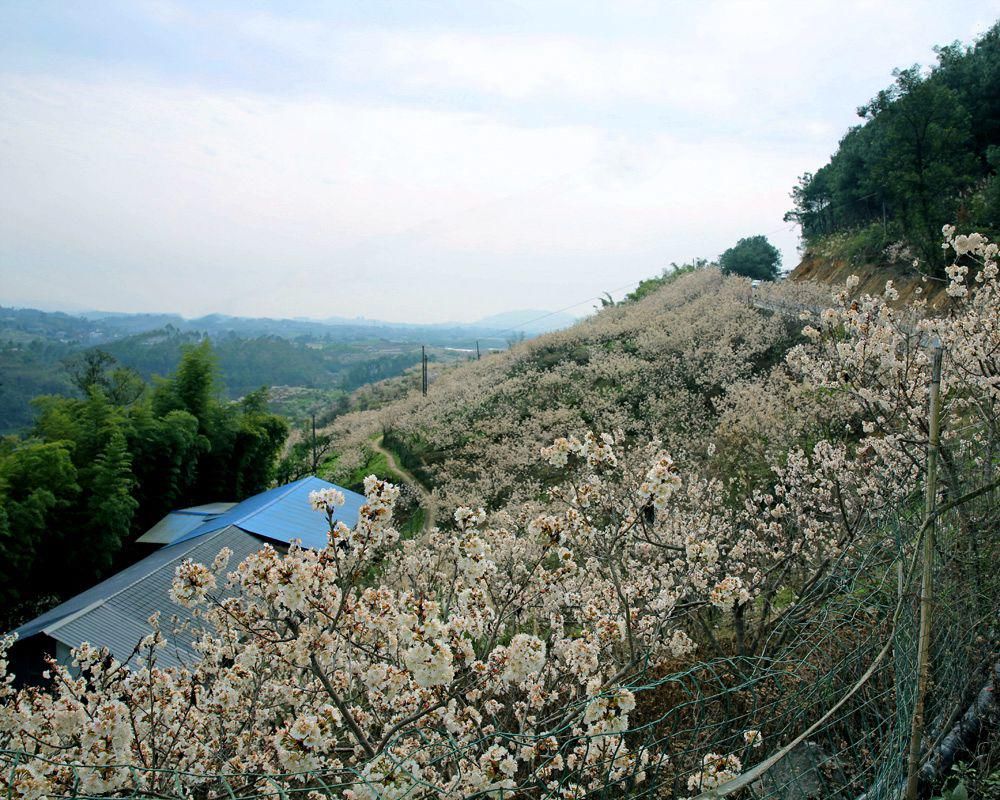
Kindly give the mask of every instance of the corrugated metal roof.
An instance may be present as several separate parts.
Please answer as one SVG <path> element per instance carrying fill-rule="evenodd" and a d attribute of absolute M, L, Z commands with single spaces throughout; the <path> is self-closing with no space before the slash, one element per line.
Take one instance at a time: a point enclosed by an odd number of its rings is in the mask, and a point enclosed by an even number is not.
<path fill-rule="evenodd" d="M 126 660 L 140 640 L 150 632 L 148 617 L 157 610 L 162 614 L 161 630 L 174 640 L 162 656 L 162 665 L 177 664 L 192 657 L 190 633 L 172 634 L 171 616 L 192 625 L 196 624 L 188 612 L 170 600 L 169 592 L 176 567 L 184 558 L 209 564 L 224 546 L 233 550 L 233 566 L 261 548 L 261 538 L 283 543 L 299 538 L 305 547 L 326 547 L 329 526 L 324 514 L 313 511 L 308 501 L 309 492 L 334 486 L 317 478 L 310 477 L 254 496 L 238 504 L 211 504 L 171 513 L 161 523 L 173 517 L 196 520 L 198 525 L 141 560 L 16 629 L 20 640 L 43 633 L 72 648 L 86 641 L 94 645 L 108 647 L 115 659 Z M 334 518 L 354 527 L 364 496 L 342 489 L 346 504 L 338 509 Z"/>
<path fill-rule="evenodd" d="M 181 544 L 175 544 L 161 548 L 145 558 L 116 573 L 105 580 L 65 601 L 16 629 L 19 638 L 26 638 L 41 632 L 47 626 L 85 609 L 136 582 L 164 564 L 168 564 L 182 557 L 196 547 L 196 543 L 188 542 Z"/>
<path fill-rule="evenodd" d="M 313 510 L 307 500 L 311 491 L 332 487 L 339 489 L 345 497 L 345 505 L 337 509 L 334 519 L 352 527 L 357 523 L 358 512 L 365 499 L 362 495 L 341 488 L 315 477 L 309 476 L 293 483 L 272 489 L 243 501 L 228 511 L 206 522 L 180 537 L 177 542 L 188 541 L 225 526 L 232 525 L 271 540 L 287 543 L 299 538 L 304 546 L 318 549 L 326 546 L 329 528 L 325 515 Z"/>
<path fill-rule="evenodd" d="M 182 509 L 175 513 L 180 513 L 210 515 L 217 515 L 225 512 L 236 506 L 237 502 L 214 502 Z"/>
<path fill-rule="evenodd" d="M 146 544 L 169 544 L 176 541 L 186 534 L 210 520 L 235 507 L 237 503 L 214 503 L 173 511 L 168 514 L 135 541 Z"/>
<path fill-rule="evenodd" d="M 173 603 L 169 596 L 176 566 L 186 558 L 209 564 L 222 549 L 228 546 L 233 552 L 230 564 L 235 565 L 262 547 L 260 539 L 232 525 L 192 541 L 166 546 L 112 577 L 62 604 L 17 630 L 19 639 L 43 633 L 73 649 L 85 642 L 108 648 L 115 659 L 126 661 L 143 637 L 151 633 L 148 618 L 156 611 L 161 611 L 161 628 L 169 643 L 160 654 L 160 666 L 174 666 L 197 659 L 190 645 L 199 624 L 188 610 Z M 175 631 L 178 624 L 190 626 L 187 630 Z M 177 624 L 171 622 L 176 616 Z"/>

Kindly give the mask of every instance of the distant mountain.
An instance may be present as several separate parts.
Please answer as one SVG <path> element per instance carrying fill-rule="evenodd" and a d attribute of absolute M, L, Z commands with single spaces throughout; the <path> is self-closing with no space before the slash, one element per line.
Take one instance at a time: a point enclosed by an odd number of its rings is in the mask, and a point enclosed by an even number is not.
<path fill-rule="evenodd" d="M 427 347 L 430 358 L 436 361 L 467 358 L 478 350 L 504 349 L 511 340 L 530 337 L 574 324 L 574 318 L 566 314 L 527 309 L 494 315 L 471 323 L 407 324 L 357 318 L 333 318 L 325 320 L 252 318 L 213 314 L 191 319 L 168 313 L 131 313 L 89 311 L 73 314 L 0 306 L 0 435 L 28 427 L 35 416 L 30 399 L 41 394 L 70 394 L 74 393 L 64 361 L 91 347 L 100 347 L 148 379 L 155 374 L 165 375 L 175 370 L 184 346 L 199 342 L 206 336 L 213 341 L 223 385 L 234 400 L 261 385 L 298 387 L 313 392 L 350 391 L 363 384 L 400 374 L 418 362 L 422 347 Z"/>
<path fill-rule="evenodd" d="M 339 341 L 382 340 L 436 344 L 450 344 L 457 337 L 473 342 L 479 330 L 467 324 L 452 323 L 440 324 L 395 323 L 361 318 L 350 319 L 335 317 L 323 320 L 296 318 L 241 317 L 215 313 L 194 318 L 168 313 L 138 313 L 87 311 L 75 315 L 58 312 L 43 312 L 32 309 L 0 308 L 0 335 L 12 327 L 48 338 L 47 333 L 64 341 L 85 339 L 91 344 L 99 344 L 128 336 L 166 329 L 203 334 L 215 339 L 233 335 L 245 337 L 275 336 L 290 339 L 306 338 L 331 339 Z"/>
<path fill-rule="evenodd" d="M 184 318 L 177 314 L 161 313 L 134 313 L 90 311 L 76 315 L 95 324 L 96 329 L 101 331 L 110 338 L 116 338 L 122 335 L 130 335 L 171 326 L 180 329 L 186 325 Z"/>
<path fill-rule="evenodd" d="M 471 322 L 413 323 L 399 322 L 388 322 L 362 317 L 349 318 L 333 316 L 318 320 L 297 319 L 304 321 L 311 321 L 333 326 L 380 327 L 392 329 L 411 330 L 419 329 L 443 331 L 468 331 L 496 333 L 524 331 L 524 333 L 534 335 L 564 328 L 577 322 L 578 318 L 564 313 L 533 309 L 526 309 L 499 313 Z"/>
<path fill-rule="evenodd" d="M 576 317 L 562 312 L 551 312 L 534 309 L 526 309 L 500 313 L 483 318 L 471 324 L 473 327 L 498 331 L 522 332 L 526 334 L 535 335 L 568 327 L 578 321 Z"/>
<path fill-rule="evenodd" d="M 18 328 L 22 334 L 32 334 L 64 341 L 98 344 L 125 337 L 168 328 L 186 332 L 197 332 L 216 338 L 234 334 L 245 337 L 274 336 L 292 339 L 303 337 L 351 341 L 375 339 L 451 346 L 456 338 L 473 341 L 478 338 L 500 338 L 520 333 L 530 336 L 564 328 L 575 323 L 578 319 L 568 314 L 535 309 L 516 310 L 492 315 L 470 323 L 448 322 L 431 324 L 390 322 L 361 317 L 349 318 L 335 316 L 319 320 L 296 318 L 239 317 L 215 313 L 191 319 L 172 313 L 128 313 L 91 310 L 76 314 L 0 307 L 0 332 Z"/>

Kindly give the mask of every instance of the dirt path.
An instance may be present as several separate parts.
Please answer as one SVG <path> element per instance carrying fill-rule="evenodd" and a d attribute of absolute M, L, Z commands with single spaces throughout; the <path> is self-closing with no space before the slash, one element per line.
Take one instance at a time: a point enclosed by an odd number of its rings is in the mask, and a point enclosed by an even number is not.
<path fill-rule="evenodd" d="M 419 480 L 399 463 L 394 454 L 383 446 L 382 437 L 372 440 L 372 448 L 384 456 L 390 469 L 399 474 L 417 495 L 424 512 L 424 518 L 423 531 L 428 532 L 436 525 L 437 503 L 432 493 L 428 492 Z"/>

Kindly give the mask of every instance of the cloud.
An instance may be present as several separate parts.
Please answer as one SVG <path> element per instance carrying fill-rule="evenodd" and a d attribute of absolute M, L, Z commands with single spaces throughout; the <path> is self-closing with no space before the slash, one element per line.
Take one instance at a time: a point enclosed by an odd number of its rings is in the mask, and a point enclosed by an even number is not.
<path fill-rule="evenodd" d="M 787 122 L 792 108 L 798 121 L 829 134 L 823 118 L 852 121 L 854 107 L 886 82 L 892 67 L 915 60 L 933 60 L 928 23 L 939 25 L 942 40 L 978 27 L 979 23 L 958 24 L 961 11 L 942 21 L 940 5 L 926 0 L 916 0 L 903 15 L 895 5 L 863 0 L 755 3 L 742 0 L 719 0 L 698 4 L 616 4 L 614 13 L 573 15 L 568 7 L 560 26 L 538 25 L 534 18 L 488 30 L 458 26 L 329 26 L 309 18 L 290 18 L 260 11 L 234 16 L 229 26 L 246 39 L 298 64 L 325 88 L 344 89 L 343 82 L 393 97 L 445 105 L 487 107 L 494 113 L 549 120 L 589 118 L 611 128 L 659 125 L 697 126 L 703 131 L 749 131 L 762 136 Z M 868 84 L 858 98 L 858 81 Z"/>
<path fill-rule="evenodd" d="M 476 279 L 488 290 L 478 302 L 449 304 L 472 314 L 507 307 L 518 298 L 504 288 L 533 278 L 538 260 L 548 260 L 556 273 L 587 252 L 589 287 L 596 291 L 619 269 L 638 278 L 661 263 L 651 251 L 642 265 L 617 263 L 637 243 L 701 237 L 707 250 L 687 250 L 711 255 L 714 220 L 727 216 L 723 230 L 759 214 L 760 184 L 777 170 L 794 175 L 796 157 L 757 152 L 745 145 L 721 142 L 712 148 L 662 135 L 639 141 L 612 137 L 592 126 L 518 127 L 478 114 L 373 106 L 133 84 L 93 84 L 53 78 L 24 77 L 6 80 L 2 100 L 8 114 L 2 130 L 5 188 L 0 199 L 4 260 L 31 260 L 34 271 L 52 268 L 67 296 L 98 289 L 105 302 L 194 311 L 281 311 L 267 291 L 288 294 L 287 283 L 296 285 L 298 306 L 282 313 L 349 313 L 355 297 L 363 296 L 398 318 L 414 316 L 405 305 L 415 271 L 430 291 L 449 291 L 456 302 L 461 290 L 448 284 L 454 275 L 484 264 Z M 35 282 L 38 272 L 13 281 Z M 377 278 L 379 295 L 365 286 Z M 250 298 L 247 285 L 262 293 Z M 562 295 L 542 298 L 559 304 Z"/>
<path fill-rule="evenodd" d="M 238 5 L 202 9 L 168 0 L 133 7 L 129 23 L 88 29 L 88 57 L 73 56 L 72 45 L 48 42 L 31 62 L 0 62 L 0 268 L 5 302 L 34 298 L 114 309 L 302 315 L 356 314 L 402 320 L 468 319 L 518 306 L 559 307 L 657 272 L 668 262 L 718 254 L 741 236 L 767 232 L 793 264 L 797 237 L 781 220 L 797 175 L 822 165 L 860 102 L 888 81 L 889 67 L 930 53 L 926 21 L 941 16 L 938 7 L 920 1 L 907 16 L 861 0 L 807 4 L 615 4 L 615 14 L 599 4 L 538 4 L 518 19 L 337 20 Z M 960 13 L 944 20 L 962 27 Z"/>

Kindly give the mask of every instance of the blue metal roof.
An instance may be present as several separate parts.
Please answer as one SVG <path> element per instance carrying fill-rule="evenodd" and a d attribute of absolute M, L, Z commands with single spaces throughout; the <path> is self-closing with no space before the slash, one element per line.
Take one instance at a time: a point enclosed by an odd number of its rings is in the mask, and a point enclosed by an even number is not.
<path fill-rule="evenodd" d="M 105 580 L 72 597 L 16 629 L 19 639 L 27 638 L 68 617 L 84 610 L 116 594 L 141 581 L 160 568 L 186 556 L 197 547 L 197 543 L 175 543 L 156 550 L 150 555 L 114 574 Z"/>
<path fill-rule="evenodd" d="M 286 543 L 298 538 L 305 547 L 318 549 L 326 546 L 329 527 L 325 515 L 312 509 L 308 499 L 310 492 L 326 488 L 337 488 L 345 496 L 345 504 L 337 509 L 334 518 L 352 528 L 357 522 L 359 509 L 366 499 L 362 496 L 315 477 L 309 476 L 298 481 L 272 489 L 244 500 L 228 511 L 207 521 L 175 540 L 178 544 L 231 525 L 270 540 Z"/>
<path fill-rule="evenodd" d="M 170 544 L 176 541 L 181 537 L 208 521 L 233 508 L 237 503 L 216 503 L 184 509 L 172 511 L 165 516 L 135 541 L 139 543 L 150 544 Z"/>
<path fill-rule="evenodd" d="M 21 626 L 16 632 L 21 640 L 43 631 L 48 632 L 61 621 L 84 612 L 90 617 L 91 606 L 103 605 L 106 600 L 137 584 L 145 583 L 149 577 L 163 568 L 169 567 L 167 574 L 172 580 L 173 562 L 183 557 L 192 557 L 197 548 L 215 538 L 208 535 L 233 527 L 258 537 L 286 544 L 297 538 L 307 547 L 318 549 L 326 546 L 329 526 L 325 515 L 312 509 L 307 496 L 311 491 L 333 487 L 344 493 L 345 505 L 337 509 L 334 519 L 353 527 L 357 522 L 359 509 L 365 500 L 363 496 L 311 476 L 289 484 L 272 489 L 249 498 L 216 515 L 225 508 L 221 503 L 172 513 L 182 518 L 201 520 L 198 526 L 144 558 Z M 158 605 L 164 613 L 175 613 L 176 607 L 169 600 Z M 103 637 L 95 637 L 94 645 L 105 644 L 101 640 L 110 634 L 106 631 Z M 222 547 L 218 544 L 208 560 Z M 247 545 L 233 550 L 246 550 Z M 247 553 L 259 548 L 259 544 Z"/>
<path fill-rule="evenodd" d="M 175 666 L 198 661 L 191 644 L 200 630 L 200 623 L 187 608 L 174 604 L 169 595 L 176 567 L 184 559 L 209 564 L 223 547 L 233 550 L 230 566 L 234 566 L 261 548 L 260 539 L 234 527 L 228 527 L 193 541 L 165 546 L 120 572 L 20 627 L 15 631 L 21 641 L 42 632 L 70 648 L 77 648 L 84 642 L 109 649 L 113 657 L 124 662 L 142 638 L 151 632 L 148 619 L 154 611 L 161 612 L 161 628 L 168 642 L 158 657 L 161 666 Z M 177 630 L 171 621 L 174 617 L 187 628 Z"/>

